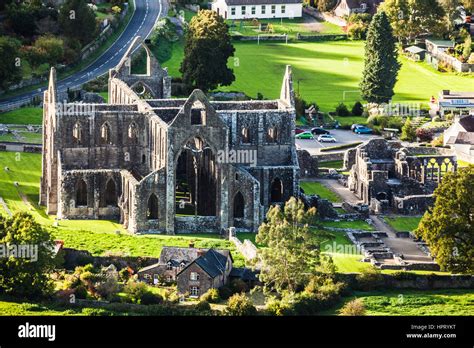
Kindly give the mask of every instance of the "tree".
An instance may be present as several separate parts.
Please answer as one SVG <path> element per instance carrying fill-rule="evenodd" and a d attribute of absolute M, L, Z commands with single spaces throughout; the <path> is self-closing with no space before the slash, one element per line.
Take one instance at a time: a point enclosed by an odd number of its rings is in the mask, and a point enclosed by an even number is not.
<path fill-rule="evenodd" d="M 368 30 L 365 48 L 365 63 L 362 80 L 360 86 L 363 98 L 372 103 L 381 103 L 388 102 L 394 94 L 393 90 L 397 79 L 398 72 L 401 66 L 397 59 L 398 53 L 393 32 L 388 20 L 387 15 L 383 12 L 379 12 L 373 18 Z"/>
<path fill-rule="evenodd" d="M 283 210 L 278 205 L 270 208 L 267 215 L 267 220 L 260 227 L 255 241 L 266 246 L 258 251 L 262 264 L 260 276 L 260 280 L 264 283 L 266 288 L 274 289 L 280 293 L 284 290 L 294 291 L 300 286 L 304 285 L 312 274 L 316 272 L 321 264 L 320 252 L 320 244 L 325 235 L 320 232 L 311 231 L 308 224 L 312 222 L 316 213 L 316 209 L 312 208 L 306 211 L 302 202 L 292 197 L 285 205 Z"/>
<path fill-rule="evenodd" d="M 92 9 L 88 6 L 84 0 L 66 0 L 66 2 L 61 6 L 58 19 L 62 33 L 68 38 L 78 40 L 83 45 L 89 43 L 95 36 L 97 29 L 95 15 Z"/>
<path fill-rule="evenodd" d="M 0 36 L 0 88 L 4 89 L 8 88 L 8 86 L 21 80 L 22 77 L 20 53 L 19 51 L 21 44 L 19 41 L 12 38 Z"/>
<path fill-rule="evenodd" d="M 243 293 L 239 294 L 235 294 L 230 297 L 224 312 L 226 315 L 233 316 L 247 316 L 256 315 L 257 311 L 251 300 Z"/>
<path fill-rule="evenodd" d="M 361 102 L 360 101 L 356 101 L 353 106 L 351 112 L 352 115 L 357 116 L 362 116 L 364 111 L 364 108 Z"/>
<path fill-rule="evenodd" d="M 37 28 L 34 20 L 37 16 L 38 9 L 35 7 L 29 4 L 12 2 L 11 4 L 6 6 L 6 19 L 9 27 L 15 34 L 27 37 L 33 36 L 36 32 Z"/>
<path fill-rule="evenodd" d="M 201 10 L 190 22 L 186 35 L 184 54 L 184 58 L 180 70 L 183 75 L 183 81 L 186 85 L 198 88 L 205 92 L 214 89 L 219 85 L 224 86 L 230 85 L 235 79 L 232 69 L 228 69 L 227 62 L 229 57 L 233 56 L 235 50 L 232 44 L 228 29 L 222 17 L 213 11 L 207 10 Z"/>
<path fill-rule="evenodd" d="M 443 21 L 445 14 L 443 8 L 438 2 L 438 0 L 386 0 L 379 6 L 379 11 L 386 13 L 393 28 L 395 34 L 401 42 L 411 43 L 418 35 L 435 32 L 439 32 L 441 27 L 443 27 Z"/>
<path fill-rule="evenodd" d="M 326 12 L 330 11 L 334 9 L 338 1 L 336 0 L 317 0 L 317 6 L 318 10 L 322 12 Z"/>
<path fill-rule="evenodd" d="M 63 49 L 64 44 L 63 40 L 56 38 L 52 36 L 41 36 L 36 40 L 34 45 L 37 49 L 45 52 L 46 53 L 44 57 L 46 63 L 51 64 L 49 65 L 54 65 L 62 61 L 64 56 L 64 47 Z"/>
<path fill-rule="evenodd" d="M 361 316 L 365 315 L 366 310 L 363 301 L 360 299 L 355 299 L 353 300 L 348 302 L 340 309 L 339 314 L 339 315 L 346 316 Z"/>
<path fill-rule="evenodd" d="M 412 142 L 416 140 L 416 127 L 412 124 L 411 120 L 408 116 L 402 128 L 402 131 L 400 139 L 405 141 L 409 141 Z"/>
<path fill-rule="evenodd" d="M 54 244 L 51 235 L 36 222 L 32 216 L 26 213 L 17 213 L 13 217 L 9 218 L 0 217 L 0 243 L 3 255 L 0 259 L 0 292 L 21 297 L 36 298 L 46 294 L 51 290 L 48 273 L 52 271 L 55 265 L 55 261 L 52 252 Z M 27 252 L 20 256 L 19 252 L 20 248 Z M 18 252 L 15 257 L 13 253 L 16 249 Z"/>
<path fill-rule="evenodd" d="M 474 164 L 456 171 L 445 174 L 434 194 L 435 200 L 434 206 L 425 213 L 418 227 L 415 231 L 416 236 L 421 237 L 428 245 L 432 254 L 442 270 L 464 273 L 474 273 Z"/>
<path fill-rule="evenodd" d="M 460 6 L 461 8 L 461 1 L 459 0 L 440 0 L 441 4 L 445 12 L 445 16 L 444 21 L 446 30 L 448 34 L 452 34 L 455 30 L 455 26 L 456 20 L 460 19 L 461 17 Z"/>

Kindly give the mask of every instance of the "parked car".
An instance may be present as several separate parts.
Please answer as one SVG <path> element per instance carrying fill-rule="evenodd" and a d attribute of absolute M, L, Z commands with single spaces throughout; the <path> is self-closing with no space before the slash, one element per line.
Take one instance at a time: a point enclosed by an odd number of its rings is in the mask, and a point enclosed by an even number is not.
<path fill-rule="evenodd" d="M 372 133 L 372 129 L 365 126 L 359 126 L 354 129 L 354 131 L 355 133 L 360 134 L 370 134 Z"/>
<path fill-rule="evenodd" d="M 297 139 L 314 139 L 314 137 L 312 133 L 308 131 L 305 131 L 305 132 L 298 134 L 294 137 Z"/>
<path fill-rule="evenodd" d="M 360 127 L 364 126 L 363 125 L 357 124 L 352 124 L 351 127 L 351 131 L 355 132 L 355 128 Z"/>
<path fill-rule="evenodd" d="M 300 134 L 306 131 L 304 129 L 296 128 L 295 131 L 296 136 L 298 134 Z"/>
<path fill-rule="evenodd" d="M 311 129 L 311 133 L 314 135 L 329 134 L 330 134 L 330 132 L 326 130 L 321 127 L 316 127 Z"/>
<path fill-rule="evenodd" d="M 334 136 L 327 134 L 323 134 L 318 137 L 318 141 L 321 142 L 336 142 L 336 138 Z"/>

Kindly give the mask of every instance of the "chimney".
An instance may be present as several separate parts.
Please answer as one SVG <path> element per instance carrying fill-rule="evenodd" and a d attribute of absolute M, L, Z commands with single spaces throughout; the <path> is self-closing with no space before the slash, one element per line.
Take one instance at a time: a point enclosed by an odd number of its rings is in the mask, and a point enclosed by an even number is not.
<path fill-rule="evenodd" d="M 450 95 L 450 90 L 443 90 L 442 93 L 444 95 Z"/>

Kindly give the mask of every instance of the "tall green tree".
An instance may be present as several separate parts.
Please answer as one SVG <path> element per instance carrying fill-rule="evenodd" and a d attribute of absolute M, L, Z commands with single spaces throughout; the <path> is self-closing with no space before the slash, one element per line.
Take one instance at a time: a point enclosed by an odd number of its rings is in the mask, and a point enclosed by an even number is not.
<path fill-rule="evenodd" d="M 394 87 L 397 80 L 398 72 L 401 66 L 398 60 L 398 53 L 394 36 L 387 15 L 383 12 L 379 12 L 373 17 L 367 33 L 367 38 L 365 46 L 365 63 L 362 80 L 360 86 L 363 98 L 369 102 L 376 103 L 381 103 L 388 102 L 394 94 Z"/>
<path fill-rule="evenodd" d="M 26 213 L 19 213 L 10 218 L 5 218 L 0 216 L 0 245 L 4 254 L 8 253 L 7 257 L 0 258 L 0 292 L 21 297 L 34 298 L 44 295 L 50 290 L 50 283 L 48 273 L 55 267 L 55 261 L 52 251 L 54 246 L 51 235 L 36 222 L 32 216 Z M 13 255 L 13 248 L 19 246 L 33 246 L 37 247 L 37 255 L 34 257 L 21 257 Z M 30 256 L 34 255 L 30 249 Z"/>
<path fill-rule="evenodd" d="M 61 31 L 67 38 L 77 40 L 83 45 L 87 44 L 95 37 L 97 30 L 97 26 L 94 12 L 87 4 L 85 0 L 66 0 L 64 4 L 61 6 L 58 19 Z"/>
<path fill-rule="evenodd" d="M 412 124 L 411 120 L 408 116 L 402 128 L 402 131 L 400 139 L 406 141 L 411 141 L 409 142 L 415 141 L 417 137 L 416 134 L 416 127 Z"/>
<path fill-rule="evenodd" d="M 274 289 L 280 293 L 284 290 L 295 291 L 300 287 L 305 285 L 313 274 L 319 269 L 322 264 L 320 254 L 320 243 L 327 235 L 310 230 L 309 226 L 315 217 L 316 209 L 312 208 L 306 211 L 302 202 L 292 197 L 285 205 L 283 209 L 279 206 L 271 207 L 267 215 L 267 221 L 260 226 L 255 240 L 266 246 L 259 250 L 259 256 L 262 263 L 260 278 L 267 288 Z"/>
<path fill-rule="evenodd" d="M 436 203 L 424 215 L 415 233 L 418 237 L 422 238 L 428 245 L 432 254 L 436 259 L 442 270 L 472 274 L 474 270 L 474 164 L 466 168 L 462 168 L 454 173 L 447 173 L 434 193 Z"/>
<path fill-rule="evenodd" d="M 231 38 L 227 26 L 222 17 L 218 15 L 215 11 L 205 10 L 201 10 L 190 22 L 186 35 L 184 54 L 184 58 L 180 70 L 183 75 L 183 81 L 187 86 L 199 88 L 205 92 L 214 89 L 219 85 L 224 86 L 230 85 L 235 79 L 233 70 L 229 68 L 227 64 L 229 57 L 233 56 L 235 50 L 231 42 Z"/>
<path fill-rule="evenodd" d="M 457 19 L 458 21 L 461 17 L 460 7 L 462 4 L 460 0 L 440 0 L 441 4 L 445 12 L 445 17 L 444 21 L 447 33 L 452 34 L 455 30 L 455 23 Z"/>
<path fill-rule="evenodd" d="M 21 65 L 20 52 L 19 52 L 21 45 L 19 41 L 9 37 L 4 36 L 0 36 L 0 88 L 5 89 L 12 84 L 20 81 L 22 77 Z"/>

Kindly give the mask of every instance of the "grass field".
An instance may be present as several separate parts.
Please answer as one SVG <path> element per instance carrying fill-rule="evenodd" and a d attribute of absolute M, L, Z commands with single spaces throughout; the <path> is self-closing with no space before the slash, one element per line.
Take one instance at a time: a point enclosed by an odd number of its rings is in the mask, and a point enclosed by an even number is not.
<path fill-rule="evenodd" d="M 322 199 L 327 199 L 332 202 L 342 202 L 342 199 L 338 195 L 322 184 L 318 182 L 307 182 L 301 181 L 300 184 L 306 194 L 315 194 L 319 195 Z"/>
<path fill-rule="evenodd" d="M 31 124 L 38 125 L 42 124 L 42 116 L 43 112 L 42 108 L 32 107 L 25 107 L 3 113 L 0 113 L 0 124 L 23 124 L 21 125 Z"/>
<path fill-rule="evenodd" d="M 351 104 L 360 99 L 358 85 L 362 74 L 363 64 L 364 41 L 334 41 L 332 42 L 310 42 L 272 43 L 234 42 L 235 56 L 229 60 L 229 64 L 234 70 L 236 81 L 230 86 L 219 88 L 228 91 L 241 91 L 252 97 L 256 97 L 258 92 L 262 93 L 266 98 L 275 98 L 279 96 L 283 75 L 287 64 L 292 65 L 295 90 L 300 89 L 301 94 L 307 101 L 316 101 L 323 111 L 333 111 L 336 104 L 342 101 Z M 438 72 L 426 63 L 418 63 L 410 61 L 402 57 L 400 59 L 403 65 L 395 89 L 394 101 L 419 102 L 428 103 L 430 97 L 439 93 L 443 89 L 471 91 L 474 83 L 474 77 Z M 169 69 L 171 76 L 180 76 L 179 66 L 183 56 L 182 46 L 174 44 L 172 58 L 162 64 Z M 341 121 L 349 121 L 349 118 L 341 118 Z"/>
<path fill-rule="evenodd" d="M 422 316 L 433 315 L 437 316 L 462 315 L 474 315 L 474 290 L 448 289 L 450 290 L 422 290 L 424 291 L 408 290 L 387 291 L 379 292 L 357 292 L 354 297 L 346 299 L 344 302 L 348 302 L 356 297 L 362 299 L 366 308 L 366 315 L 370 315 L 375 316 L 379 315 L 402 316 Z M 329 315 L 333 314 L 337 314 L 337 310 L 342 307 L 342 304 L 334 309 L 324 313 Z"/>
<path fill-rule="evenodd" d="M 322 168 L 328 168 L 339 169 L 343 167 L 343 161 L 341 160 L 333 160 L 335 161 L 331 161 L 319 162 L 319 166 Z"/>
<path fill-rule="evenodd" d="M 412 231 L 416 229 L 421 219 L 421 217 L 417 216 L 400 216 L 396 217 L 384 217 L 384 220 L 393 228 L 397 231 Z"/>

